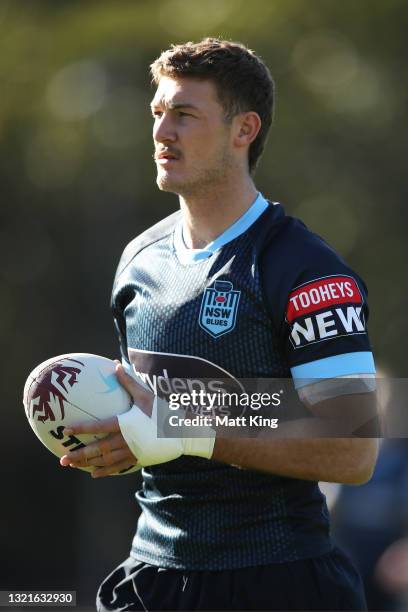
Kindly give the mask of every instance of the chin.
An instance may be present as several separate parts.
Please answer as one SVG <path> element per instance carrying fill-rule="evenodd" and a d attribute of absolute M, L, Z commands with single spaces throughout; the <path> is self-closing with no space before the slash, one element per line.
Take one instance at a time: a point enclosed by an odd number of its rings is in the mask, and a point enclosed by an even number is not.
<path fill-rule="evenodd" d="M 213 185 L 219 182 L 220 176 L 224 177 L 224 174 L 220 175 L 218 168 L 217 171 L 213 173 L 208 172 L 205 174 L 200 175 L 197 173 L 189 175 L 189 179 L 182 180 L 180 176 L 178 180 L 173 176 L 168 173 L 158 173 L 156 182 L 161 191 L 174 193 L 182 197 L 187 197 L 202 193 L 207 189 L 209 185 Z"/>
<path fill-rule="evenodd" d="M 156 182 L 158 187 L 161 191 L 169 192 L 173 192 L 174 191 L 174 187 L 173 182 L 167 179 L 160 177 L 162 178 L 157 178 Z"/>
<path fill-rule="evenodd" d="M 173 180 L 168 176 L 158 175 L 156 182 L 158 187 L 161 191 L 175 193 L 181 195 L 183 188 L 183 184 L 177 181 Z"/>

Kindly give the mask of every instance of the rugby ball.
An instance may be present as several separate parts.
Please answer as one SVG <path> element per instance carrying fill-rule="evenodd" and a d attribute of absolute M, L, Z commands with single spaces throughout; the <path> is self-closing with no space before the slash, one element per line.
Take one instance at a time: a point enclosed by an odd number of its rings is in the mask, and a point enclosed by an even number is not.
<path fill-rule="evenodd" d="M 86 434 L 64 435 L 63 429 L 75 423 L 92 420 L 98 421 L 128 411 L 133 403 L 130 396 L 117 380 L 115 373 L 115 362 L 107 358 L 87 353 L 72 353 L 51 358 L 37 366 L 29 375 L 25 384 L 23 401 L 27 418 L 35 434 L 48 449 L 58 457 L 65 455 L 68 451 L 76 450 L 98 439 L 102 438 L 107 434 Z M 141 468 L 135 466 L 131 466 L 115 475 L 127 474 Z M 91 472 L 93 468 L 79 468 Z"/>

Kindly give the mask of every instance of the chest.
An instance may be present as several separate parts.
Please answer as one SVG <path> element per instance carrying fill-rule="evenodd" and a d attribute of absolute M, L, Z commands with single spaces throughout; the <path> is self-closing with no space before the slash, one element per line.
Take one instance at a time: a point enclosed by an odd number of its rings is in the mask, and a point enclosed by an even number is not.
<path fill-rule="evenodd" d="M 279 353 L 270 316 L 264 304 L 259 266 L 256 256 L 249 242 L 231 247 L 226 246 L 207 260 L 186 266 L 179 263 L 175 254 L 168 249 L 155 247 L 138 255 L 134 264 L 129 270 L 125 282 L 131 296 L 123 312 L 128 348 L 159 355 L 184 355 L 213 363 L 240 377 L 282 375 L 282 357 Z"/>

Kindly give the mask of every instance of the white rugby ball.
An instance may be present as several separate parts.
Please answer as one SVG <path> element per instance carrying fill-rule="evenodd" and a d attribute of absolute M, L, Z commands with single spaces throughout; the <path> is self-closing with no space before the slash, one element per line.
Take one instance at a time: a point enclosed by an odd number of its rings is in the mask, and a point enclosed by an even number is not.
<path fill-rule="evenodd" d="M 64 427 L 68 427 L 73 424 L 91 420 L 97 421 L 117 415 L 129 410 L 133 402 L 130 396 L 117 380 L 115 373 L 115 362 L 107 358 L 87 353 L 72 353 L 51 358 L 37 366 L 29 375 L 25 384 L 23 400 L 27 418 L 34 432 L 44 445 L 59 458 L 69 451 L 76 450 L 98 439 L 104 438 L 106 434 L 77 434 L 68 436 L 63 434 Z M 121 471 L 117 475 L 127 474 L 141 468 L 129 465 L 129 468 Z M 79 468 L 90 472 L 94 468 Z"/>

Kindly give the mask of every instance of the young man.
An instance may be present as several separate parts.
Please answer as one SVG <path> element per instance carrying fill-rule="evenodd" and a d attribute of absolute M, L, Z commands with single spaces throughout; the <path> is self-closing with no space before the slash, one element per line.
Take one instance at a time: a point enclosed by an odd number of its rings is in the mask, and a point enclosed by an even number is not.
<path fill-rule="evenodd" d="M 179 391 L 185 379 L 262 378 L 324 379 L 311 385 L 298 384 L 300 397 L 317 415 L 349 413 L 366 401 L 360 386 L 358 395 L 348 394 L 344 377 L 372 376 L 375 370 L 365 328 L 365 286 L 333 250 L 298 221 L 286 216 L 281 205 L 268 203 L 256 189 L 252 178 L 272 121 L 274 84 L 267 68 L 255 54 L 240 44 L 214 39 L 171 47 L 152 64 L 152 75 L 157 88 L 152 104 L 158 188 L 179 194 L 180 210 L 137 237 L 126 249 L 119 265 L 113 289 L 113 310 L 121 344 L 123 364 L 117 366 L 118 380 L 133 396 L 136 405 L 125 415 L 99 423 L 97 431 L 109 434 L 105 439 L 62 457 L 62 465 L 95 465 L 93 477 L 103 477 L 137 463 L 143 467 L 144 486 L 137 496 L 142 510 L 130 557 L 105 580 L 98 593 L 98 610 L 362 610 L 365 605 L 360 579 L 346 558 L 331 544 L 326 506 L 317 480 L 359 484 L 370 478 L 376 458 L 376 442 L 362 438 L 325 438 L 263 439 L 216 437 L 210 427 L 203 438 L 159 437 L 157 431 L 164 383 Z M 92 425 L 84 424 L 72 429 L 75 433 L 96 431 Z M 327 387 L 327 379 L 340 381 Z"/>

